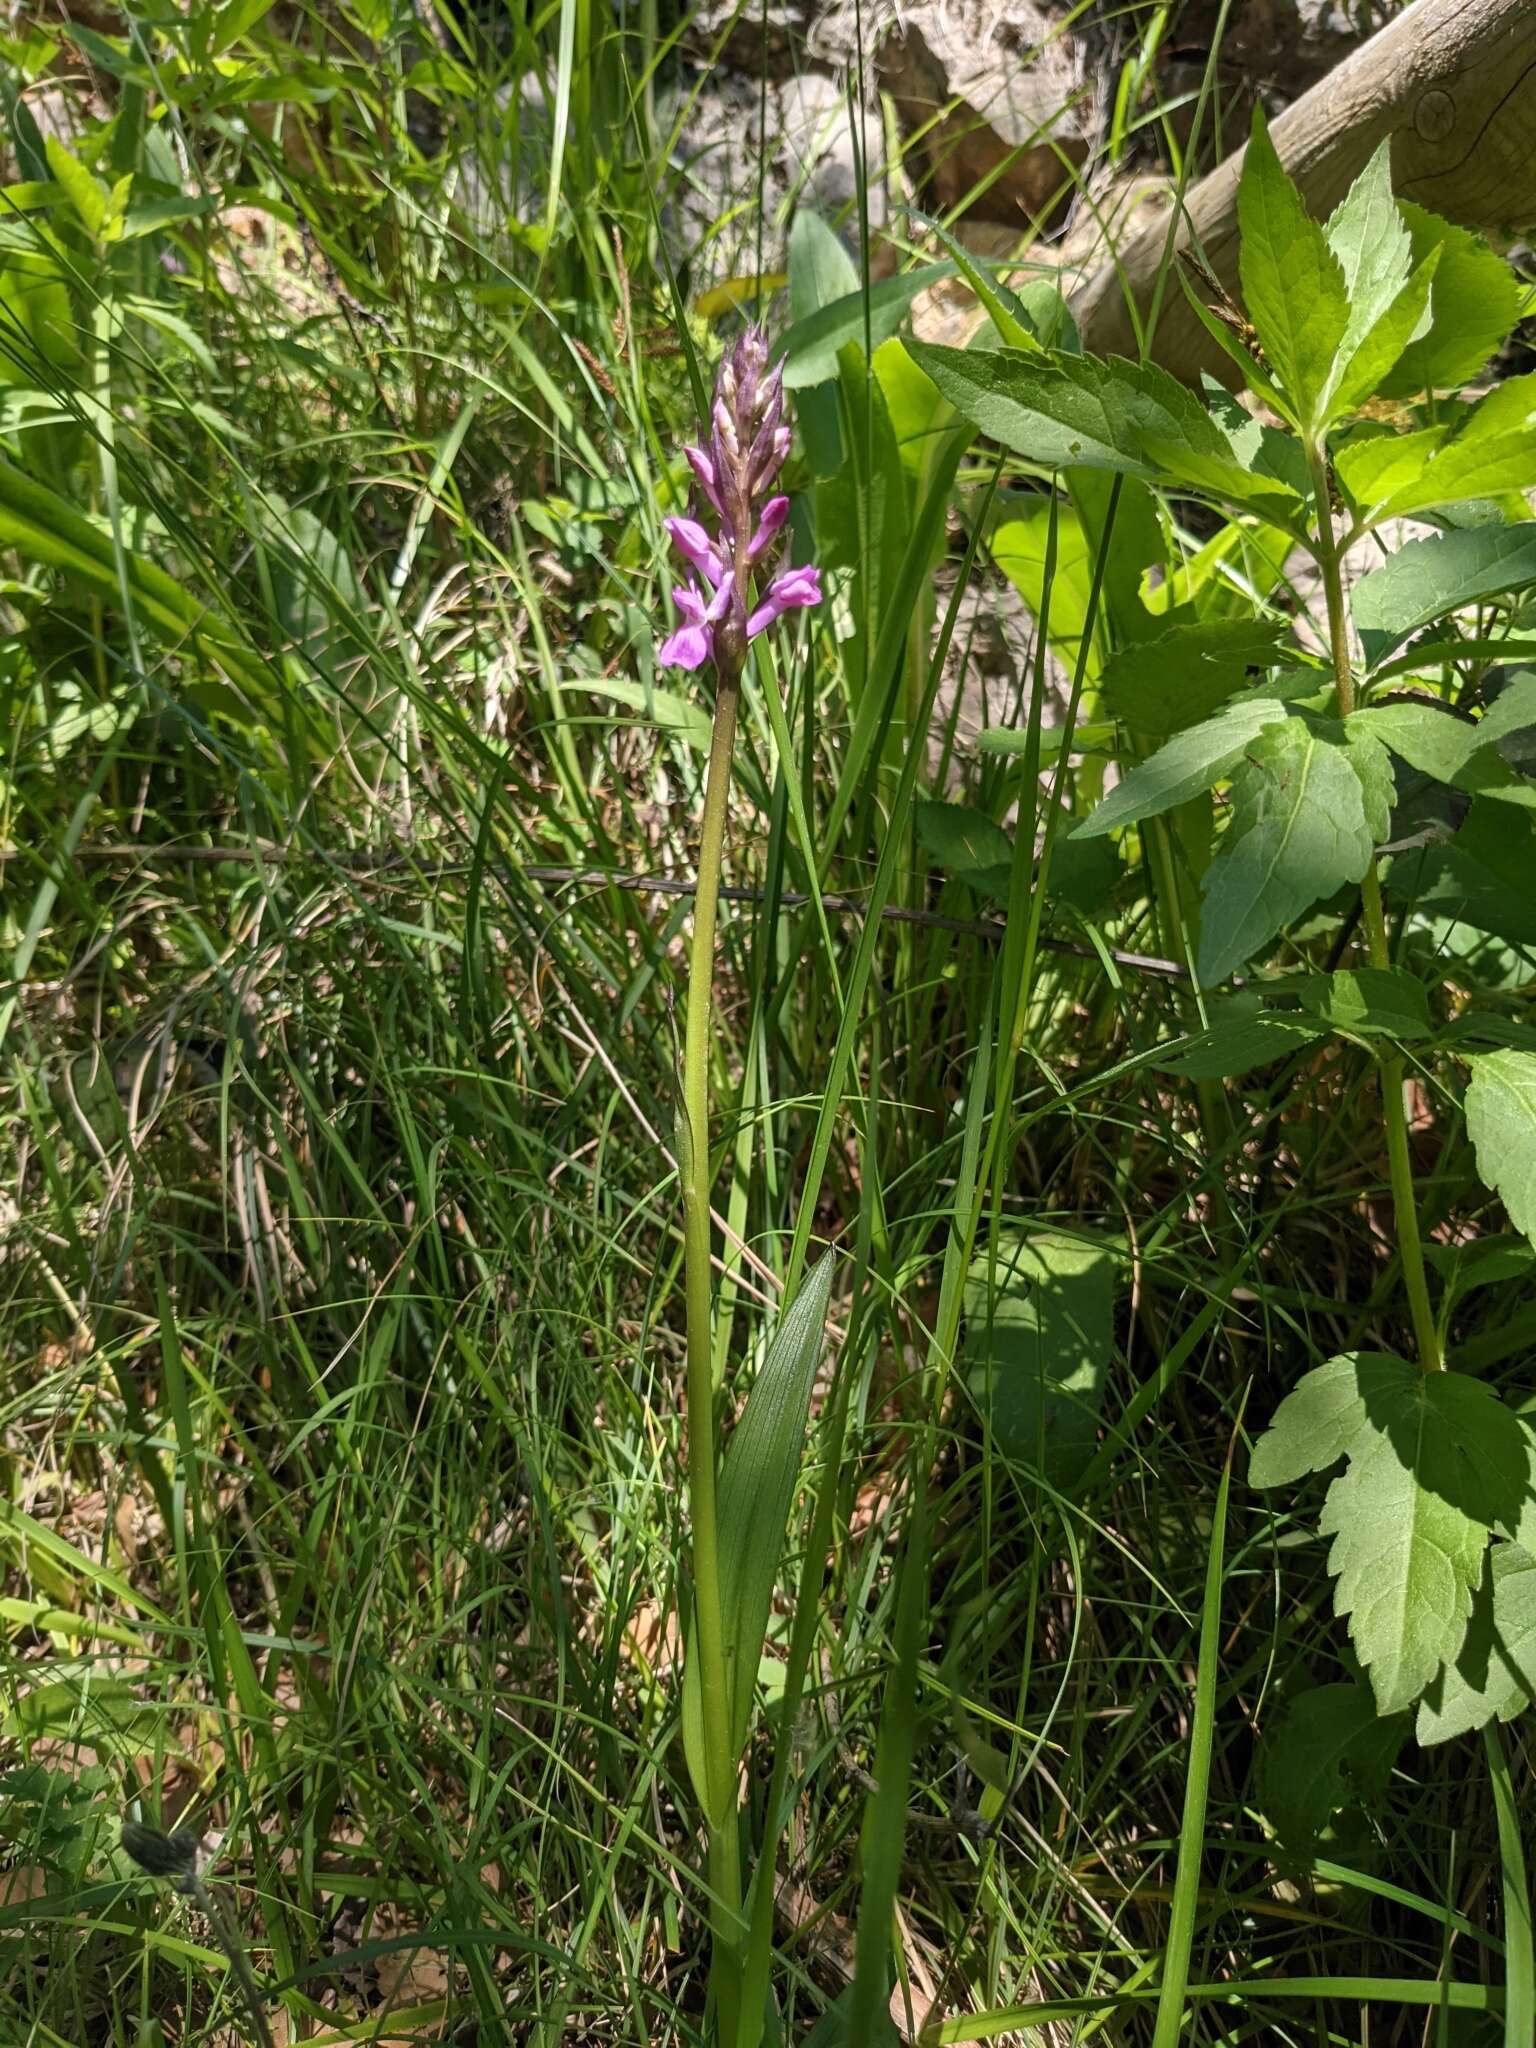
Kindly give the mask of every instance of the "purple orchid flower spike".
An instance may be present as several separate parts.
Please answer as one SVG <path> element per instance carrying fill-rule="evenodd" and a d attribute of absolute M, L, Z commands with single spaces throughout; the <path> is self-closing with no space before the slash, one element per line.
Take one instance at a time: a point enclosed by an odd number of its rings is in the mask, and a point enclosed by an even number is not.
<path fill-rule="evenodd" d="M 695 671 L 711 659 L 723 674 L 739 675 L 749 641 L 789 610 L 814 606 L 822 600 L 819 572 L 814 566 L 782 569 L 754 599 L 753 574 L 785 524 L 790 499 L 772 490 L 790 448 L 780 365 L 772 364 L 762 331 L 750 327 L 727 353 L 717 379 L 708 448 L 689 446 L 685 451 L 704 498 L 719 525 L 716 534 L 693 518 L 671 517 L 664 522 L 690 573 L 686 582 L 673 590 L 674 603 L 683 623 L 658 646 L 661 664 Z"/>

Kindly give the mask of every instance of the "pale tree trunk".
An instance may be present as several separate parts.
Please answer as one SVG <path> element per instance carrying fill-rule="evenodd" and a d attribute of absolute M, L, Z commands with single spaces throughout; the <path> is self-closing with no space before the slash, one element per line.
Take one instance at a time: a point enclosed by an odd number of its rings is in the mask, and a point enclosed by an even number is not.
<path fill-rule="evenodd" d="M 1324 215 L 1337 203 L 1381 140 L 1390 135 L 1397 194 L 1471 229 L 1512 233 L 1536 224 L 1536 0 L 1417 0 L 1277 119 L 1271 132 L 1277 151 L 1314 214 Z M 1166 224 L 1145 230 L 1082 287 L 1071 302 L 1088 350 L 1137 356 L 1137 330 L 1126 304 L 1127 291 L 1146 315 L 1167 241 Z M 1213 272 L 1236 297 L 1238 281 L 1237 187 L 1245 152 L 1239 151 L 1189 191 L 1178 246 L 1189 246 L 1191 224 Z M 1229 382 L 1237 373 L 1194 316 L 1175 277 L 1165 283 L 1151 354 L 1163 366 L 1191 383 L 1206 369 Z"/>

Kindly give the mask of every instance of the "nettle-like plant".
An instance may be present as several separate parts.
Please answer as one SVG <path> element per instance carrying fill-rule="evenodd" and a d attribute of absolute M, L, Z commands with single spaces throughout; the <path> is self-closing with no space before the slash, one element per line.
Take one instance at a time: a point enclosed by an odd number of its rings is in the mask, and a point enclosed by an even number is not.
<path fill-rule="evenodd" d="M 1097 565 L 1084 634 L 1102 631 L 1100 652 L 1079 667 L 1120 754 L 1119 783 L 1076 828 L 1079 838 L 1134 833 L 1169 945 L 1183 947 L 1197 989 L 1213 991 L 1244 969 L 1242 993 L 1201 997 L 1200 1028 L 1174 1069 L 1203 1081 L 1234 1074 L 1336 1031 L 1368 1050 L 1378 1078 L 1397 1258 L 1416 1355 L 1351 1350 L 1311 1370 L 1280 1403 L 1249 1467 L 1260 1487 L 1287 1486 L 1344 1463 L 1325 1501 L 1337 1613 L 1345 1618 L 1381 1716 L 1415 1707 L 1422 1742 L 1506 1719 L 1536 1696 L 1536 1439 L 1529 1419 L 1444 1355 L 1454 1310 L 1478 1261 L 1479 1245 L 1433 1242 L 1420 1200 L 1406 1097 L 1408 1057 L 1425 1102 L 1450 1101 L 1465 1077 L 1464 1116 L 1481 1177 L 1501 1196 L 1511 1222 L 1536 1239 L 1536 1031 L 1512 1015 L 1508 991 L 1521 980 L 1518 951 L 1536 942 L 1536 784 L 1523 770 L 1536 731 L 1536 672 L 1510 666 L 1528 646 L 1515 593 L 1536 584 L 1536 526 L 1522 492 L 1536 482 L 1536 374 L 1464 398 L 1461 392 L 1516 323 L 1520 292 L 1507 264 L 1463 231 L 1394 198 L 1385 144 L 1326 223 L 1310 219 L 1259 120 L 1247 153 L 1239 196 L 1241 310 L 1190 261 L 1181 281 L 1258 404 L 1251 412 L 1212 379 L 1201 398 L 1157 369 L 1042 345 L 1024 305 L 988 285 L 988 307 L 1000 346 L 911 350 L 957 411 L 1035 470 L 1065 482 L 1084 560 Z M 1326 609 L 1328 658 L 1282 646 L 1288 623 L 1269 598 L 1298 549 L 1314 562 Z M 1213 503 L 1230 522 L 1200 550 L 1179 552 L 1169 498 Z M 1477 951 L 1486 934 L 1517 969 L 1479 999 Z M 1345 597 L 1347 552 L 1374 539 L 1382 557 Z M 1529 1250 L 1506 1236 L 1486 1242 L 1486 1254 L 1528 1268 Z M 1404 540 L 1400 522 L 1420 520 L 1434 530 Z M 1393 1314 L 1384 1296 L 1365 1308 L 1378 1322 Z"/>

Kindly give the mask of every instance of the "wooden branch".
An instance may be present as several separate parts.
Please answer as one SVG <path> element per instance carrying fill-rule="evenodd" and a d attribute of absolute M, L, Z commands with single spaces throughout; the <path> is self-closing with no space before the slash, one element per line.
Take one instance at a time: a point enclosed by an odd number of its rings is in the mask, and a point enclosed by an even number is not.
<path fill-rule="evenodd" d="M 1472 229 L 1517 232 L 1536 224 L 1536 0 L 1416 0 L 1284 113 L 1271 129 L 1277 151 L 1314 215 L 1327 215 L 1384 137 L 1391 136 L 1394 179 L 1398 195 Z M 1072 301 L 1086 347 L 1095 352 L 1137 356 L 1137 332 L 1126 303 L 1127 289 L 1145 314 L 1166 244 L 1166 225 L 1148 228 L 1087 282 Z M 1190 221 L 1217 277 L 1236 295 L 1238 260 L 1236 194 L 1245 152 L 1239 150 L 1189 192 L 1178 243 L 1188 245 Z M 1153 359 L 1190 383 L 1207 370 L 1231 383 L 1237 373 L 1195 318 L 1175 277 L 1166 281 L 1152 351 Z"/>

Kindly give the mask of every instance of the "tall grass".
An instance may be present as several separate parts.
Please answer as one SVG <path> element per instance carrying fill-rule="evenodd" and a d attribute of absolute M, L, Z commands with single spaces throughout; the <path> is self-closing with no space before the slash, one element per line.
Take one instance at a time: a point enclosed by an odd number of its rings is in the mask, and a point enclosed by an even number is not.
<path fill-rule="evenodd" d="M 676 1071 L 708 711 L 653 662 L 668 580 L 662 530 L 722 331 L 697 314 L 655 102 L 683 23 L 574 1 L 483 26 L 362 6 L 266 15 L 238 4 L 103 35 L 14 34 L 5 279 L 0 392 L 4 506 L 3 1025 L 0 2032 L 40 2044 L 241 2039 L 242 1985 L 209 1926 L 119 1850 L 121 1815 L 209 1836 L 207 1879 L 245 1942 L 275 2039 L 704 2042 L 710 1890 L 679 1731 L 687 1549 Z M 1290 1694 L 1342 1671 L 1322 1555 L 1290 1513 L 1224 1479 L 1239 1420 L 1358 1333 L 1381 1262 L 1358 1207 L 1386 1195 L 1375 1122 L 1345 1057 L 1285 1064 L 1201 1102 L 1152 1062 L 1194 1015 L 1167 874 L 1096 875 L 1056 821 L 1103 780 L 1084 668 L 1069 692 L 1087 735 L 1050 753 L 1063 646 L 1083 648 L 1116 560 L 1112 503 L 1076 587 L 1044 496 L 931 410 L 904 444 L 880 447 L 866 361 L 849 357 L 799 405 L 798 531 L 842 577 L 838 636 L 803 625 L 760 656 L 743 707 L 715 973 L 715 1374 L 745 1390 L 815 1247 L 839 1247 L 830 1333 L 763 1656 L 743 1811 L 765 1861 L 746 1903 L 746 1983 L 781 2042 L 924 2038 L 1264 2042 L 1491 2040 L 1527 1885 L 1516 1858 L 1530 1772 L 1518 1722 L 1469 1777 L 1468 1752 L 1405 1750 L 1388 1782 L 1303 1847 L 1274 1838 L 1258 1760 Z M 1003 1456 L 987 1433 L 982 1379 L 1008 1225 L 1075 1243 L 1113 1297 L 1102 1426 L 1070 1480 Z M 1040 621 L 1011 717 L 1033 754 L 944 748 L 973 813 L 1018 827 L 1005 880 L 987 895 L 935 851 L 930 728 L 1003 512 L 1043 516 Z M 74 154 L 131 233 L 68 211 L 28 100 L 56 60 L 85 125 Z M 1120 78 L 1104 148 L 1126 151 L 1170 10 L 1141 5 L 1102 31 Z M 1524 1273 L 1478 1324 L 1485 1371 L 1519 1362 L 1536 1320 Z M 1455 1156 L 1439 1170 L 1444 1215 L 1474 1199 Z"/>

